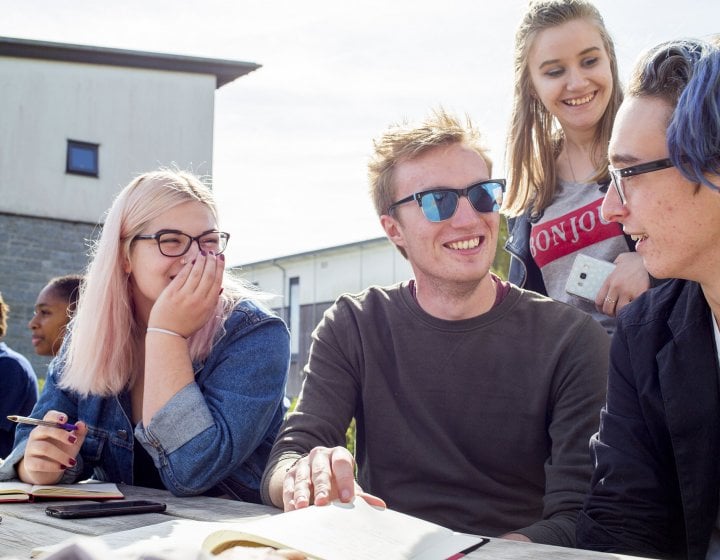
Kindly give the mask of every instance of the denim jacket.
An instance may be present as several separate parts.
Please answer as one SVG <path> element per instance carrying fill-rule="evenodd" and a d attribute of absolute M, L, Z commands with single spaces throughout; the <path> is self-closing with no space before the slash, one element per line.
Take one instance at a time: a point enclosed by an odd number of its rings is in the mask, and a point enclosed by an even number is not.
<path fill-rule="evenodd" d="M 224 332 L 203 363 L 194 363 L 195 380 L 175 394 L 155 415 L 147 427 L 141 421 L 133 430 L 129 391 L 109 397 L 91 396 L 82 399 L 75 393 L 58 388 L 57 383 L 62 373 L 62 362 L 56 359 L 51 362 L 44 390 L 32 413 L 33 417 L 42 418 L 48 410 L 66 412 L 70 423 L 82 419 L 88 426 L 88 433 L 73 467 L 67 469 L 60 483 L 69 483 L 91 477 L 106 481 L 133 484 L 133 438 L 137 438 L 152 458 L 165 486 L 175 495 L 224 494 L 247 501 L 259 501 L 259 484 L 271 448 L 285 412 L 283 400 L 289 361 L 289 334 L 282 320 L 267 313 L 247 300 L 240 302 L 224 324 Z M 18 477 L 15 468 L 23 456 L 31 426 L 21 425 L 17 427 L 15 448 L 0 468 L 0 480 Z"/>
<path fill-rule="evenodd" d="M 504 248 L 511 255 L 507 280 L 519 287 L 547 295 L 547 290 L 540 269 L 532 257 L 530 249 L 531 222 L 528 210 L 520 216 L 507 218 L 508 236 Z"/>

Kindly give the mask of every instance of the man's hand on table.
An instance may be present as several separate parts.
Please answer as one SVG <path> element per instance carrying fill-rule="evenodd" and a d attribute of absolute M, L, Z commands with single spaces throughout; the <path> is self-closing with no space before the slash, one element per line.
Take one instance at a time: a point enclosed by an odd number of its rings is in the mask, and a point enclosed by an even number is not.
<path fill-rule="evenodd" d="M 313 503 L 319 506 L 326 505 L 337 499 L 346 503 L 351 501 L 356 494 L 366 500 L 370 505 L 386 507 L 385 502 L 378 497 L 365 493 L 355 480 L 354 476 L 355 464 L 353 456 L 346 448 L 338 446 L 333 448 L 319 447 L 314 448 L 308 455 L 297 460 L 295 464 L 288 470 L 283 481 L 282 497 L 283 501 L 283 510 L 288 511 L 304 508 Z"/>

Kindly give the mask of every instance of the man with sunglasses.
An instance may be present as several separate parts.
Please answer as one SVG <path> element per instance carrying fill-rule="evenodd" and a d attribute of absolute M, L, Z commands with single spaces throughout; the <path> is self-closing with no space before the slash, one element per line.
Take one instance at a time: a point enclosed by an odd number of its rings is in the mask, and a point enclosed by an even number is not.
<path fill-rule="evenodd" d="M 611 347 L 607 402 L 602 412 L 599 432 L 590 443 L 596 466 L 590 494 L 578 521 L 578 545 L 590 549 L 664 558 L 720 559 L 720 197 L 720 47 L 697 40 L 678 40 L 655 46 L 638 61 L 614 124 L 609 149 L 613 186 L 606 194 L 602 208 L 605 219 L 622 224 L 625 233 L 632 236 L 648 272 L 657 278 L 676 278 L 642 295 L 620 316 Z"/>
<path fill-rule="evenodd" d="M 491 164 L 474 129 L 440 110 L 417 126 L 397 125 L 375 142 L 375 154 L 369 166 L 372 198 L 386 234 L 413 266 L 414 279 L 389 287 L 371 287 L 357 295 L 342 295 L 328 311 L 314 333 L 304 384 L 296 409 L 288 417 L 273 448 L 262 484 L 264 501 L 289 510 L 359 495 L 370 501 L 464 532 L 569 546 L 574 544 L 575 519 L 588 488 L 591 469 L 586 443 L 596 428 L 606 380 L 608 335 L 592 317 L 572 307 L 510 285 L 489 272 L 496 253 L 504 180 L 491 178 Z M 353 417 L 356 421 L 357 483 L 354 479 L 355 460 L 345 447 L 345 433 Z"/>

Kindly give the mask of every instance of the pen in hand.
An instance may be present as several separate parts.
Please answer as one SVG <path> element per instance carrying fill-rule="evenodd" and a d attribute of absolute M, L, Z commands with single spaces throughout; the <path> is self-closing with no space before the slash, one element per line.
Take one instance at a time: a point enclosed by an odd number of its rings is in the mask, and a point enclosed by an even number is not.
<path fill-rule="evenodd" d="M 53 427 L 63 429 L 67 431 L 74 431 L 78 429 L 76 425 L 69 423 L 63 423 L 32 418 L 14 415 L 8 415 L 7 419 L 16 423 L 40 426 Z"/>

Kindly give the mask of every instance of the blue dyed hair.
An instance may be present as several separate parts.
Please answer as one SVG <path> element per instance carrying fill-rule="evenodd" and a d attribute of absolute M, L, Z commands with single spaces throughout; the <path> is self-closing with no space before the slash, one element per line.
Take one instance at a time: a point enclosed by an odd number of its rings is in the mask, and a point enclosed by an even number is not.
<path fill-rule="evenodd" d="M 706 177 L 706 173 L 720 175 L 720 48 L 703 40 L 687 39 L 662 43 L 652 49 L 637 63 L 629 84 L 627 95 L 637 97 L 657 97 L 667 102 L 673 110 L 667 129 L 667 142 L 671 161 L 689 181 L 703 184 L 720 191 L 720 185 L 716 185 Z"/>

